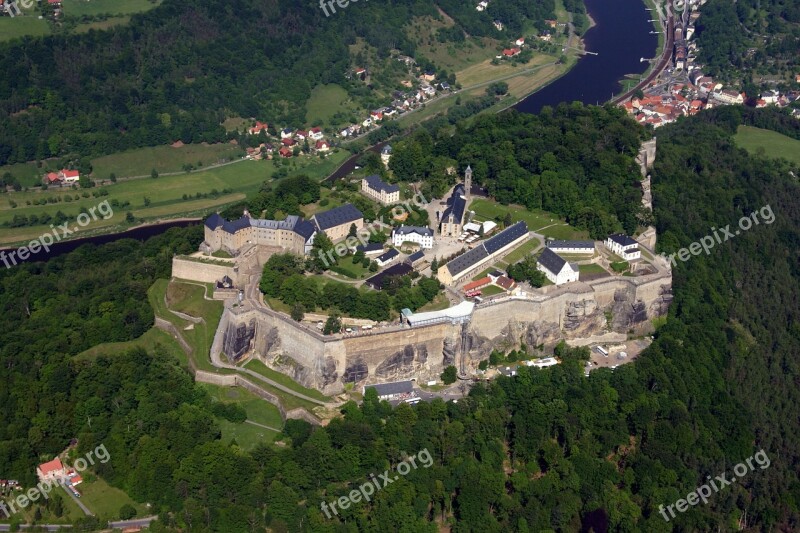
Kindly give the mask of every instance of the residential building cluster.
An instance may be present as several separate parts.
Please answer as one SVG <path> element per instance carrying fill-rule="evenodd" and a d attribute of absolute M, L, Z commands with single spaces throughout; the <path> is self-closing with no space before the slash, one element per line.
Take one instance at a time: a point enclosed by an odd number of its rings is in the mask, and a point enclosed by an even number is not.
<path fill-rule="evenodd" d="M 318 155 L 325 155 L 332 147 L 330 142 L 324 138 L 324 133 L 320 127 L 315 127 L 309 130 L 286 128 L 280 131 L 280 141 L 276 138 L 270 142 L 265 142 L 256 147 L 250 147 L 246 148 L 247 157 L 254 160 L 260 160 L 264 158 L 271 159 L 276 155 L 285 158 L 292 158 L 295 154 L 295 148 L 308 142 L 310 151 Z M 262 133 L 268 135 L 268 124 L 256 121 L 255 125 L 247 129 L 248 135 L 258 135 Z"/>
<path fill-rule="evenodd" d="M 785 107 L 800 100 L 800 91 L 792 91 L 782 94 L 776 90 L 766 91 L 756 95 L 748 95 L 731 87 L 727 87 L 702 72 L 703 66 L 697 60 L 699 50 L 696 41 L 691 39 L 695 33 L 695 24 L 700 15 L 699 8 L 705 0 L 689 0 L 690 12 L 685 31 L 681 24 L 674 29 L 674 46 L 672 52 L 673 66 L 651 83 L 643 91 L 644 96 L 640 98 L 635 96 L 629 100 L 620 104 L 641 124 L 656 128 L 675 121 L 680 117 L 694 115 L 703 109 L 726 105 L 747 104 L 756 107 L 765 107 L 769 105 Z M 795 109 L 791 112 L 795 117 L 800 118 L 800 110 Z"/>
<path fill-rule="evenodd" d="M 43 179 L 43 183 L 50 187 L 67 186 L 77 184 L 80 179 L 80 172 L 77 170 L 63 169 L 56 172 L 50 172 L 45 175 Z"/>

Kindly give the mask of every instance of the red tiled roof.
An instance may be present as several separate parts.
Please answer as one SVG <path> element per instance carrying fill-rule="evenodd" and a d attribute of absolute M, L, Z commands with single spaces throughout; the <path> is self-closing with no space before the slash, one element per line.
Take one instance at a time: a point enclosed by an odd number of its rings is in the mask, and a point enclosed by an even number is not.
<path fill-rule="evenodd" d="M 65 169 L 61 171 L 63 174 L 65 178 L 75 178 L 79 177 L 79 171 L 75 170 L 67 170 Z"/>
<path fill-rule="evenodd" d="M 63 470 L 63 465 L 58 457 L 50 461 L 39 465 L 39 469 L 42 473 L 44 475 L 54 472 Z"/>
<path fill-rule="evenodd" d="M 506 290 L 510 290 L 516 284 L 513 280 L 505 276 L 501 276 L 495 280 L 495 284 Z"/>
<path fill-rule="evenodd" d="M 491 278 L 485 277 L 467 284 L 463 287 L 463 291 L 467 292 L 487 285 L 491 283 Z"/>

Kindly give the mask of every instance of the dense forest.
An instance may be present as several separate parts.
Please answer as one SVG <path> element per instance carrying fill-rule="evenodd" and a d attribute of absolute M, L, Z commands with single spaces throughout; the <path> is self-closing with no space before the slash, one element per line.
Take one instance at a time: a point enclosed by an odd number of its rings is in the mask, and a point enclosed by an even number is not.
<path fill-rule="evenodd" d="M 362 405 L 345 404 L 341 416 L 322 429 L 293 420 L 284 428 L 288 447 L 258 446 L 252 453 L 222 442 L 207 398 L 165 354 L 135 351 L 78 363 L 71 356 L 98 342 L 136 337 L 153 322 L 143 292 L 156 277 L 168 277 L 171 254 L 192 250 L 201 238 L 199 228 L 174 229 L 143 244 L 127 240 L 98 247 L 88 246 L 49 261 L 0 272 L 2 407 L 0 473 L 30 482 L 36 460 L 60 450 L 76 435 L 83 450 L 104 442 L 113 459 L 97 470 L 109 481 L 161 513 L 152 530 L 318 532 L 382 531 L 435 532 L 449 524 L 454 532 L 606 531 L 793 530 L 800 528 L 798 465 L 800 450 L 800 393 L 796 385 L 800 369 L 800 213 L 797 173 L 788 163 L 751 156 L 733 144 L 732 134 L 739 123 L 768 125 L 800 139 L 799 131 L 780 112 L 724 107 L 660 128 L 653 179 L 655 217 L 662 252 L 670 253 L 769 204 L 776 216 L 774 224 L 758 226 L 674 268 L 674 302 L 648 350 L 635 363 L 582 375 L 586 350 L 556 347 L 563 364 L 546 369 L 521 368 L 516 376 L 477 386 L 459 403 L 436 401 L 392 408 L 368 392 Z M 772 465 L 753 472 L 667 523 L 657 511 L 763 448 Z M 320 508 L 423 449 L 431 452 L 432 467 L 416 468 L 377 491 L 369 502 L 355 504 L 328 519 Z M 617 124 L 603 119 L 612 111 L 573 109 L 585 134 L 600 135 Z M 546 121 L 517 128 L 543 140 L 550 131 Z"/>
<path fill-rule="evenodd" d="M 352 58 L 348 47 L 363 41 L 385 59 L 393 49 L 414 57 L 414 45 L 405 32 L 410 21 L 419 16 L 440 16 L 431 0 L 394 0 L 390 2 L 361 2 L 326 18 L 318 3 L 287 0 L 165 0 L 159 7 L 133 17 L 128 25 L 82 34 L 59 34 L 42 38 L 27 38 L 0 45 L 0 152 L 0 165 L 74 154 L 78 159 L 132 148 L 170 143 L 178 139 L 184 142 L 220 142 L 227 137 L 221 124 L 228 115 L 259 118 L 282 126 L 300 126 L 306 122 L 306 104 L 313 86 L 337 82 L 353 95 L 365 90 L 362 84 L 345 78 L 359 54 Z M 492 0 L 491 12 L 515 18 L 507 21 L 512 29 L 534 19 L 552 18 L 554 0 Z M 450 15 L 463 22 L 456 30 L 476 36 L 500 36 L 491 23 L 491 14 L 477 12 L 471 2 L 445 2 Z M 425 57 L 416 58 L 422 66 L 430 63 Z"/>
<path fill-rule="evenodd" d="M 764 85 L 760 82 L 762 75 L 778 81 L 777 86 L 785 91 L 792 86 L 797 87 L 794 77 L 800 64 L 800 6 L 797 2 L 782 0 L 741 0 L 734 2 L 723 0 L 711 0 L 701 7 L 701 15 L 697 23 L 697 38 L 700 51 L 699 58 L 706 72 L 738 85 L 751 97 Z"/>
<path fill-rule="evenodd" d="M 520 204 L 531 209 L 543 209 L 564 216 L 574 226 L 587 230 L 593 238 L 604 238 L 609 234 L 623 230 L 631 234 L 647 215 L 640 208 L 641 193 L 639 166 L 634 162 L 640 143 L 646 136 L 622 110 L 616 108 L 588 107 L 577 103 L 542 109 L 539 115 L 512 113 L 479 116 L 468 126 L 457 125 L 454 135 L 433 133 L 423 128 L 414 135 L 394 144 L 390 166 L 398 180 L 424 181 L 423 194 L 427 197 L 441 197 L 456 178 L 447 171 L 454 166 L 461 176 L 467 165 L 471 165 L 475 182 L 486 187 L 490 195 L 500 202 Z"/>

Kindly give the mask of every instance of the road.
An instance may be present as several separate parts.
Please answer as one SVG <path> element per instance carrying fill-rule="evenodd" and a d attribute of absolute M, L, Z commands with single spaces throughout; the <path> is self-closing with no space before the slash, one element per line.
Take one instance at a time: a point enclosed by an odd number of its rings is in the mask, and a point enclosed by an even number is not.
<path fill-rule="evenodd" d="M 150 523 L 157 520 L 157 516 L 153 515 L 153 516 L 146 517 L 124 521 L 109 522 L 109 527 L 116 529 L 135 528 L 141 528 L 149 526 Z"/>
<path fill-rule="evenodd" d="M 85 515 L 90 516 L 94 516 L 92 512 L 83 503 L 79 498 L 75 496 L 73 492 L 66 487 L 62 486 L 61 488 L 66 492 L 84 513 Z"/>

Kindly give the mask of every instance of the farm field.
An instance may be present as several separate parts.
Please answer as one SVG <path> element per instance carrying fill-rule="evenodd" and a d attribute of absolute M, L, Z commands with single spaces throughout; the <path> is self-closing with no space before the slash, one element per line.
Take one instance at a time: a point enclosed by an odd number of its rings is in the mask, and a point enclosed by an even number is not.
<path fill-rule="evenodd" d="M 103 14 L 122 15 L 137 13 L 147 11 L 157 6 L 161 0 L 62 0 L 62 4 L 65 15 L 78 17 L 85 16 L 91 16 Z"/>
<path fill-rule="evenodd" d="M 141 148 L 97 158 L 91 161 L 93 169 L 92 176 L 95 180 L 106 180 L 112 172 L 119 178 L 138 176 L 149 176 L 154 168 L 158 173 L 181 172 L 186 163 L 198 167 L 203 167 L 240 158 L 244 155 L 244 150 L 238 146 L 227 143 L 218 144 L 189 144 L 178 147 L 166 145 Z"/>
<path fill-rule="evenodd" d="M 764 155 L 771 158 L 784 158 L 796 164 L 800 164 L 800 141 L 773 131 L 749 126 L 740 125 L 734 138 L 735 141 L 738 146 L 745 149 L 752 154 L 758 154 L 760 150 L 763 150 Z"/>
<path fill-rule="evenodd" d="M 279 168 L 270 161 L 255 161 L 243 160 L 232 164 L 208 170 L 169 176 L 122 181 L 100 188 L 107 191 L 109 195 L 95 198 L 89 193 L 100 189 L 81 190 L 63 189 L 35 190 L 5 194 L 0 201 L 0 224 L 7 222 L 12 223 L 15 216 L 26 217 L 48 215 L 54 218 L 59 211 L 65 214 L 72 227 L 81 208 L 91 209 L 105 200 L 131 204 L 127 207 L 113 208 L 113 215 L 107 219 L 99 217 L 80 230 L 79 235 L 83 236 L 111 229 L 119 231 L 134 225 L 125 221 L 127 211 L 131 211 L 138 221 L 171 218 L 182 216 L 205 216 L 212 209 L 243 200 L 248 194 L 257 190 L 263 182 L 271 178 Z M 332 172 L 347 156 L 347 152 L 342 151 L 322 160 L 308 158 L 298 159 L 297 167 L 290 163 L 290 174 L 303 173 L 320 179 Z M 45 225 L 10 227 L 0 227 L 0 246 L 32 240 L 51 230 L 49 224 Z M 41 201 L 48 198 L 62 198 L 60 202 L 34 206 L 33 201 Z M 222 194 L 223 189 L 228 189 L 230 193 Z M 71 201 L 65 201 L 68 195 Z M 197 198 L 198 194 L 206 196 Z"/>
<path fill-rule="evenodd" d="M 349 109 L 354 112 L 358 109 L 353 105 L 348 106 L 347 103 L 349 97 L 346 91 L 341 86 L 334 84 L 329 84 L 325 85 L 318 85 L 312 90 L 311 95 L 306 104 L 307 114 L 307 120 L 309 124 L 320 123 L 328 125 L 331 117 L 335 114 Z"/>
<path fill-rule="evenodd" d="M 0 18 L 0 42 L 8 41 L 25 36 L 41 36 L 50 34 L 50 28 L 46 20 L 38 18 L 38 9 L 34 8 L 26 12 L 24 9 L 22 15 L 11 17 L 4 16 Z"/>
<path fill-rule="evenodd" d="M 149 514 L 147 507 L 143 504 L 138 503 L 131 499 L 126 493 L 119 489 L 111 486 L 101 478 L 87 471 L 82 474 L 84 481 L 75 487 L 81 494 L 81 501 L 99 518 L 103 521 L 119 519 L 121 505 L 130 505 L 135 508 L 139 517 Z"/>

